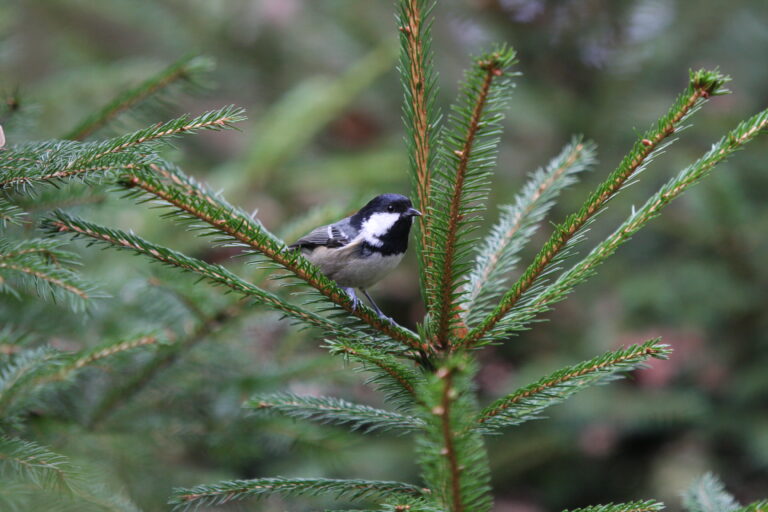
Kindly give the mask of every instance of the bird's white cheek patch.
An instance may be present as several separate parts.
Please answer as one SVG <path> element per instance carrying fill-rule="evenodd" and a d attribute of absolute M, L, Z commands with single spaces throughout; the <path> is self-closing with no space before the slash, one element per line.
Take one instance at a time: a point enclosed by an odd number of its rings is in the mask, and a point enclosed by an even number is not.
<path fill-rule="evenodd" d="M 362 227 L 363 234 L 375 237 L 379 237 L 387 233 L 387 231 L 395 224 L 401 215 L 398 213 L 380 212 L 372 214 L 363 224 Z"/>

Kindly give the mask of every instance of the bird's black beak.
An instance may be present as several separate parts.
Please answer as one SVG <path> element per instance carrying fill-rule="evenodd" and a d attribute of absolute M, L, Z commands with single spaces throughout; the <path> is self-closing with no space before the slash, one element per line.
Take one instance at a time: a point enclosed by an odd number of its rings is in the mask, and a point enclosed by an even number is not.
<path fill-rule="evenodd" d="M 406 216 L 412 217 L 415 216 L 422 216 L 422 213 L 418 210 L 412 207 L 405 211 Z"/>

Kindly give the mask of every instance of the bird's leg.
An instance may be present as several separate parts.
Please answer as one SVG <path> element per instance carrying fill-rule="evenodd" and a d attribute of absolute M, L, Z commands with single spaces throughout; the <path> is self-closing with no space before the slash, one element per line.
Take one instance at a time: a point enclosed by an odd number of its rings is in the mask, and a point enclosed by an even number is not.
<path fill-rule="evenodd" d="M 356 310 L 359 303 L 359 300 L 355 293 L 354 288 L 350 287 L 344 287 L 343 290 L 347 293 L 349 297 L 352 302 L 352 311 Z"/>
<path fill-rule="evenodd" d="M 392 319 L 383 314 L 383 313 L 371 297 L 367 292 L 366 290 L 361 288 L 360 290 L 361 290 L 364 295 L 368 300 L 373 308 L 380 318 L 392 321 Z"/>

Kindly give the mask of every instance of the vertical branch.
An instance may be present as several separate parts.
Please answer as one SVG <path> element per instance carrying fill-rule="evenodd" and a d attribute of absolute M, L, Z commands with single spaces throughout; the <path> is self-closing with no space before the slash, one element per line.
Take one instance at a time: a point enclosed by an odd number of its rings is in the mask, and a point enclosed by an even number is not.
<path fill-rule="evenodd" d="M 472 215 L 485 198 L 489 186 L 490 168 L 494 165 L 501 129 L 500 122 L 503 117 L 500 110 L 505 107 L 512 85 L 504 71 L 514 62 L 515 52 L 510 48 L 503 47 L 479 58 L 468 73 L 457 102 L 453 108 L 441 149 L 439 171 L 435 185 L 435 204 L 432 211 L 433 247 L 429 255 L 433 266 L 427 272 L 434 272 L 433 289 L 428 290 L 430 314 L 434 320 L 435 343 L 439 349 L 449 348 L 456 323 L 462 320 L 457 312 L 459 292 L 465 281 L 462 277 L 468 269 L 469 260 L 471 223 L 478 218 Z"/>
<path fill-rule="evenodd" d="M 423 471 L 423 477 L 435 494 L 437 500 L 447 512 L 489 512 L 492 506 L 492 500 L 490 496 L 488 456 L 482 439 L 473 427 L 477 411 L 474 393 L 473 378 L 476 368 L 470 359 L 451 357 L 442 361 L 440 367 L 416 393 L 424 399 L 425 437 L 418 441 L 420 464 Z"/>
<path fill-rule="evenodd" d="M 398 19 L 401 47 L 399 69 L 404 90 L 404 103 L 403 110 L 412 182 L 415 189 L 415 206 L 424 213 L 418 235 L 417 253 L 419 257 L 421 293 L 426 297 L 430 275 L 425 272 L 430 263 L 426 255 L 426 248 L 430 246 L 431 221 L 429 211 L 432 200 L 432 171 L 438 126 L 440 115 L 435 103 L 437 89 L 435 81 L 436 77 L 432 64 L 431 43 L 431 22 L 426 21 L 433 6 L 432 0 L 400 0 Z"/>
<path fill-rule="evenodd" d="M 464 507 L 461 495 L 461 469 L 458 460 L 451 421 L 452 406 L 455 392 L 452 388 L 453 376 L 451 369 L 443 367 L 437 373 L 438 378 L 442 379 L 443 384 L 439 406 L 432 410 L 440 419 L 442 435 L 444 443 L 442 449 L 448 469 L 448 477 L 451 512 L 464 512 Z"/>

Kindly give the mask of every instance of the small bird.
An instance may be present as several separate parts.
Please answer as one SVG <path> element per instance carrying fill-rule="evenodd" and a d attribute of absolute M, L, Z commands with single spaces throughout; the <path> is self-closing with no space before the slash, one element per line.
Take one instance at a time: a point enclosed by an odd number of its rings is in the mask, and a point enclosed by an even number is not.
<path fill-rule="evenodd" d="M 347 292 L 352 300 L 354 309 L 359 301 L 353 289 L 360 289 L 380 317 L 387 318 L 365 290 L 375 284 L 399 264 L 407 248 L 409 234 L 414 216 L 422 216 L 421 212 L 413 208 L 409 198 L 398 194 L 381 194 L 370 201 L 356 213 L 335 223 L 319 227 L 289 246 L 289 249 L 300 249 L 305 257 Z"/>

